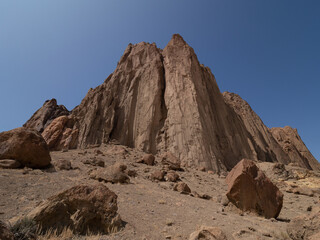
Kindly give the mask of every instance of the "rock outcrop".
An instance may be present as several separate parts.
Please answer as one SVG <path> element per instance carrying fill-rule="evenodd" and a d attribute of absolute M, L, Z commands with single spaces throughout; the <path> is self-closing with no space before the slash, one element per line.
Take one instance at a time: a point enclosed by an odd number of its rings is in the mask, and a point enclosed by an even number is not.
<path fill-rule="evenodd" d="M 320 170 L 320 165 L 318 161 L 314 157 L 308 149 L 302 140 L 297 131 L 297 129 L 294 129 L 288 126 L 283 128 L 277 127 L 279 128 L 271 128 L 272 134 L 276 140 L 283 149 L 283 150 L 289 157 L 291 162 L 297 164 L 298 166 L 312 170 Z"/>
<path fill-rule="evenodd" d="M 38 131 L 21 127 L 8 131 L 0 133 L 0 160 L 6 159 L 7 160 L 14 160 L 19 161 L 20 165 L 32 168 L 42 168 L 46 167 L 51 163 L 51 159 L 48 147 L 45 141 Z M 16 161 L 13 165 L 18 166 Z M 8 161 L 5 162 L 8 163 Z"/>
<path fill-rule="evenodd" d="M 290 159 L 276 141 L 260 119 L 244 101 L 239 101 L 244 110 L 238 111 L 234 103 L 227 97 L 222 95 L 214 77 L 209 68 L 200 64 L 194 51 L 183 39 L 180 35 L 176 34 L 162 51 L 156 45 L 143 42 L 133 45 L 129 43 L 114 72 L 99 86 L 90 90 L 80 104 L 67 116 L 61 116 L 52 121 L 44 130 L 43 135 L 51 150 L 60 150 L 66 148 L 83 148 L 113 141 L 123 145 L 140 149 L 148 153 L 154 154 L 170 152 L 178 158 L 182 166 L 197 167 L 218 172 L 230 170 L 243 158 L 265 161 L 288 163 Z"/>
<path fill-rule="evenodd" d="M 102 184 L 100 184 L 91 186 L 81 185 L 73 187 L 57 195 L 51 197 L 37 207 L 26 216 L 36 222 L 36 223 L 44 234 L 47 230 L 55 230 L 59 234 L 66 228 L 71 230 L 74 234 L 101 233 L 106 234 L 118 231 L 122 226 L 122 221 L 117 211 L 117 195 Z"/>
<path fill-rule="evenodd" d="M 56 99 L 46 100 L 45 102 L 41 108 L 37 110 L 29 120 L 23 125 L 24 127 L 34 129 L 42 133 L 47 126 L 56 118 L 60 116 L 66 116 L 70 114 L 70 113 L 65 106 L 61 105 L 57 105 L 57 103 Z"/>
<path fill-rule="evenodd" d="M 227 176 L 226 181 L 228 185 L 228 189 L 227 196 L 230 202 L 231 202 L 237 207 L 244 211 L 249 211 L 254 212 L 267 218 L 276 218 L 280 213 L 283 203 L 283 195 L 280 190 L 276 187 L 254 163 L 253 161 L 247 159 L 243 159 L 233 168 Z"/>
<path fill-rule="evenodd" d="M 238 115 L 242 120 L 246 128 L 249 132 L 257 145 L 257 154 L 256 158 L 262 161 L 273 162 L 278 162 L 287 164 L 291 161 L 288 156 L 282 149 L 282 148 L 274 138 L 268 127 L 267 128 L 260 118 L 252 109 L 249 104 L 238 95 L 234 93 L 224 92 L 223 95 L 225 101 Z"/>

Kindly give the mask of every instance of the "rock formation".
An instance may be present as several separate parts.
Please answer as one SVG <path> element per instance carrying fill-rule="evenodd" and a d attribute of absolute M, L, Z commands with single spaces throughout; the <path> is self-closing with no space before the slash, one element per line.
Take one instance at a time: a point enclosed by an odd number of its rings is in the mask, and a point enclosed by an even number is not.
<path fill-rule="evenodd" d="M 148 153 L 154 154 L 170 152 L 178 158 L 182 166 L 196 166 L 201 168 L 218 172 L 232 169 L 242 158 L 265 161 L 287 163 L 291 160 L 282 149 L 259 118 L 245 102 L 245 111 L 239 112 L 227 96 L 223 97 L 209 68 L 200 64 L 194 50 L 176 33 L 166 47 L 162 50 L 155 45 L 143 42 L 133 45 L 129 43 L 114 72 L 99 86 L 94 89 L 90 89 L 80 105 L 73 109 L 70 115 L 57 118 L 45 128 L 43 135 L 52 150 L 60 150 L 66 148 L 83 148 L 94 145 L 115 141 L 123 145 L 140 149 Z"/>
<path fill-rule="evenodd" d="M 8 131 L 0 133 L 0 160 L 5 159 L 7 164 L 10 163 L 8 160 L 17 160 L 15 163 L 11 162 L 11 166 L 13 165 L 17 167 L 22 166 L 33 168 L 42 168 L 46 167 L 51 163 L 51 159 L 48 147 L 45 141 L 38 131 L 33 130 L 22 127 Z"/>
<path fill-rule="evenodd" d="M 59 234 L 66 228 L 77 234 L 98 233 L 102 233 L 106 234 L 111 232 L 115 232 L 122 227 L 122 221 L 117 211 L 117 195 L 102 184 L 91 186 L 81 185 L 73 187 L 57 195 L 51 197 L 41 204 L 27 215 L 28 218 L 34 220 L 44 234 L 47 230 L 56 230 Z"/>
<path fill-rule="evenodd" d="M 238 115 L 242 120 L 246 127 L 246 128 L 252 136 L 254 140 L 258 147 L 257 150 L 257 154 L 256 158 L 262 161 L 273 162 L 278 162 L 286 164 L 290 162 L 288 155 L 283 151 L 281 146 L 277 143 L 269 129 L 265 126 L 263 122 L 260 118 L 252 109 L 249 104 L 238 95 L 234 93 L 224 92 L 223 95 L 225 101 Z"/>
<path fill-rule="evenodd" d="M 282 128 L 271 128 L 272 134 L 276 140 L 283 149 L 283 151 L 290 157 L 290 162 L 294 163 L 301 167 L 314 170 L 320 170 L 320 166 L 319 163 L 310 152 L 302 140 L 297 131 L 297 129 L 294 129 L 288 126 Z"/>
<path fill-rule="evenodd" d="M 41 108 L 36 111 L 33 115 L 23 126 L 28 128 L 32 128 L 40 132 L 44 132 L 42 131 L 56 118 L 60 116 L 63 116 L 71 114 L 70 113 L 66 108 L 65 106 L 61 105 L 57 105 L 57 103 L 56 99 L 52 99 L 46 101 Z"/>
<path fill-rule="evenodd" d="M 244 211 L 252 211 L 267 218 L 276 218 L 279 214 L 281 210 L 283 202 L 283 195 L 280 191 L 251 160 L 243 159 L 233 168 L 227 176 L 226 181 L 228 185 L 228 189 L 227 196 L 232 203 L 239 208 Z"/>

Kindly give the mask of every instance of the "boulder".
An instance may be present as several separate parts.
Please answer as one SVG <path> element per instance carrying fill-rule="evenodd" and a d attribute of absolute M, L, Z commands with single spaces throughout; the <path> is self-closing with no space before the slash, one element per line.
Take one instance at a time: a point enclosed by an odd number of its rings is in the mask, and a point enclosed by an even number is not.
<path fill-rule="evenodd" d="M 45 141 L 42 137 L 38 132 L 34 130 L 21 127 L 8 131 L 0 133 L 0 160 L 6 159 L 10 159 L 18 161 L 21 165 L 32 168 L 44 168 L 50 165 L 51 159 L 48 147 Z"/>
<path fill-rule="evenodd" d="M 1 221 L 0 222 L 0 239 L 3 240 L 14 240 L 14 235 L 5 224 Z"/>
<path fill-rule="evenodd" d="M 119 163 L 115 163 L 115 164 L 106 168 L 102 168 L 95 170 L 90 173 L 90 178 L 100 181 L 115 183 L 129 183 L 130 181 L 129 177 L 128 176 L 125 172 L 125 171 L 127 168 L 127 166 L 123 164 Z"/>
<path fill-rule="evenodd" d="M 137 161 L 137 163 L 143 163 L 147 165 L 152 166 L 155 164 L 155 159 L 154 155 L 150 154 L 145 154 L 147 155 L 144 155 L 142 159 Z"/>
<path fill-rule="evenodd" d="M 165 180 L 171 182 L 176 182 L 180 180 L 180 178 L 178 174 L 174 171 L 169 171 L 165 176 Z"/>
<path fill-rule="evenodd" d="M 299 216 L 291 220 L 287 227 L 287 232 L 291 239 L 294 240 L 303 240 L 316 239 L 320 239 L 320 238 L 316 238 L 317 234 L 319 237 L 320 233 L 320 208 L 315 208 L 310 214 Z"/>
<path fill-rule="evenodd" d="M 54 230 L 60 233 L 66 228 L 71 230 L 75 234 L 85 234 L 89 233 L 98 234 L 98 233 L 105 234 L 118 231 L 122 226 L 122 221 L 117 211 L 117 195 L 102 184 L 92 185 L 94 186 L 81 185 L 73 187 L 56 195 L 49 198 L 27 215 L 28 218 L 34 220 L 43 233 Z"/>
<path fill-rule="evenodd" d="M 191 192 L 191 190 L 187 184 L 183 182 L 179 182 L 175 184 L 173 190 L 176 191 L 177 191 L 183 194 L 190 194 Z"/>
<path fill-rule="evenodd" d="M 226 179 L 228 185 L 228 189 L 227 196 L 231 203 L 233 203 L 235 206 L 244 211 L 251 211 L 263 216 L 267 218 L 276 218 L 280 213 L 282 207 L 283 201 L 283 195 L 281 192 L 266 176 L 255 164 L 253 161 L 247 159 L 243 159 L 231 170 Z"/>
<path fill-rule="evenodd" d="M 189 240 L 228 240 L 225 234 L 221 229 L 222 228 L 214 227 L 210 227 L 202 226 L 200 229 L 194 232 L 190 235 Z"/>
<path fill-rule="evenodd" d="M 105 165 L 104 159 L 103 161 L 102 159 L 95 157 L 93 157 L 89 159 L 82 160 L 82 163 L 87 164 L 94 166 L 104 167 Z"/>
<path fill-rule="evenodd" d="M 160 181 L 164 181 L 165 172 L 163 171 L 158 170 L 154 171 L 152 174 L 151 172 L 150 179 L 153 181 L 157 180 Z"/>
<path fill-rule="evenodd" d="M 162 153 L 161 160 L 161 164 L 165 166 L 167 169 L 172 170 L 181 170 L 181 163 L 179 159 L 173 154 L 171 152 L 167 152 L 163 154 Z"/>

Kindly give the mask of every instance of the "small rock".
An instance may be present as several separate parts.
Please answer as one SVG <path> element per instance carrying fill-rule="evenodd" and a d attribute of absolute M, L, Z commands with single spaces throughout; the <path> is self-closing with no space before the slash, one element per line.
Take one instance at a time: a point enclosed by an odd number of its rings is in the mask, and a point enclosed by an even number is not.
<path fill-rule="evenodd" d="M 163 171 L 158 170 L 154 171 L 150 176 L 150 179 L 153 181 L 157 180 L 160 181 L 164 181 L 165 172 Z"/>
<path fill-rule="evenodd" d="M 155 159 L 154 155 L 150 154 L 145 154 L 147 155 L 144 155 L 142 159 L 138 160 L 137 163 L 143 163 L 147 165 L 152 166 L 155 164 Z"/>
<path fill-rule="evenodd" d="M 57 161 L 55 165 L 59 170 L 70 170 L 72 169 L 71 162 L 69 160 L 65 159 L 61 159 Z"/>
<path fill-rule="evenodd" d="M 183 182 L 178 182 L 180 183 L 176 183 L 174 186 L 173 190 L 176 191 L 177 191 L 183 194 L 187 194 L 191 193 L 191 190 L 187 184 Z"/>
<path fill-rule="evenodd" d="M 225 234 L 220 228 L 216 227 L 210 227 L 202 226 L 199 230 L 194 232 L 190 235 L 189 240 L 201 240 L 199 239 L 206 240 L 227 240 L 227 238 Z"/>
<path fill-rule="evenodd" d="M 179 175 L 175 172 L 174 171 L 170 171 L 166 174 L 165 179 L 166 181 L 175 182 L 179 181 L 180 179 Z"/>

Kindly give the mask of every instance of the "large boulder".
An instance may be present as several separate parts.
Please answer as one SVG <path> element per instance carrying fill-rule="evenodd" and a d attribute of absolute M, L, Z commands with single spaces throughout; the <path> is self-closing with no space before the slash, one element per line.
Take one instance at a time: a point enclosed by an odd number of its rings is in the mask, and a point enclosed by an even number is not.
<path fill-rule="evenodd" d="M 46 167 L 51 163 L 51 159 L 48 147 L 45 141 L 42 137 L 38 132 L 34 130 L 21 127 L 8 131 L 0 133 L 0 160 L 6 159 L 10 159 L 18 161 L 22 166 L 33 168 L 42 168 Z"/>
<path fill-rule="evenodd" d="M 85 234 L 89 232 L 96 234 L 100 233 L 105 234 L 118 231 L 122 226 L 122 221 L 117 211 L 117 195 L 102 184 L 100 184 L 91 186 L 81 185 L 73 187 L 56 195 L 51 197 L 41 204 L 26 216 L 28 218 L 34 220 L 43 233 L 47 232 L 49 230 L 56 230 L 59 234 L 66 228 L 72 231 L 76 234 Z"/>
<path fill-rule="evenodd" d="M 320 239 L 315 237 L 320 237 L 320 208 L 315 208 L 310 214 L 306 215 L 299 216 L 293 219 L 292 219 L 287 228 L 287 232 L 291 239 L 296 240 Z"/>
<path fill-rule="evenodd" d="M 276 218 L 279 214 L 281 210 L 283 202 L 283 195 L 281 192 L 266 176 L 255 164 L 253 161 L 247 159 L 243 159 L 231 170 L 226 179 L 228 185 L 228 189 L 227 196 L 232 203 L 239 208 L 244 211 L 252 211 L 267 218 Z"/>
<path fill-rule="evenodd" d="M 1 221 L 0 222 L 0 239 L 3 240 L 14 240 L 14 236 L 13 234 L 5 224 Z"/>

